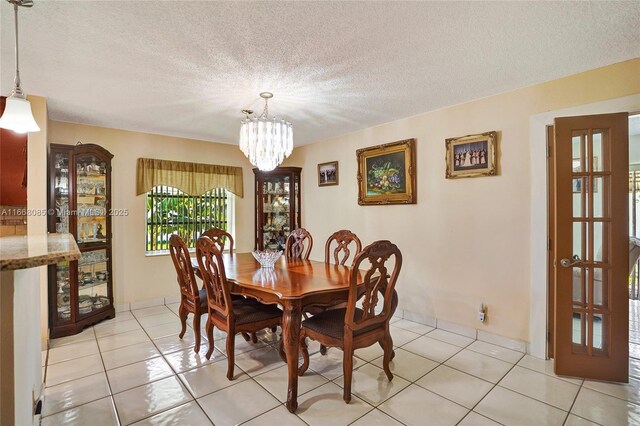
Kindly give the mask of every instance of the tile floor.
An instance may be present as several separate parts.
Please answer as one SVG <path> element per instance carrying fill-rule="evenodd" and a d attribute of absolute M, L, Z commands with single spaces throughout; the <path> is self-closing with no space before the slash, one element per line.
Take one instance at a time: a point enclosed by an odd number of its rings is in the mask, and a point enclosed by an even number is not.
<path fill-rule="evenodd" d="M 299 409 L 295 415 L 288 413 L 283 404 L 286 398 L 286 368 L 276 352 L 277 335 L 263 331 L 257 344 L 246 343 L 239 335 L 236 339 L 235 381 L 226 380 L 225 335 L 216 331 L 214 338 L 216 350 L 210 361 L 203 357 L 209 345 L 204 337 L 200 356 L 193 352 L 193 330 L 189 329 L 183 340 L 178 339 L 177 304 L 124 312 L 75 336 L 52 340 L 48 355 L 43 351 L 43 369 L 46 363 L 46 395 L 42 424 L 139 425 L 169 424 L 184 425 L 330 425 L 539 425 L 640 424 L 640 359 L 631 358 L 629 385 L 614 384 L 554 376 L 552 363 L 505 348 L 394 317 L 391 328 L 396 354 L 392 367 L 396 377 L 389 383 L 382 369 L 382 351 L 378 346 L 356 351 L 352 402 L 347 406 L 342 400 L 342 352 L 333 348 L 323 357 L 317 344 L 311 344 L 310 370 L 299 381 Z M 630 323 L 632 345 L 640 347 L 640 324 Z M 631 312 L 637 319 L 640 309 L 636 305 Z"/>

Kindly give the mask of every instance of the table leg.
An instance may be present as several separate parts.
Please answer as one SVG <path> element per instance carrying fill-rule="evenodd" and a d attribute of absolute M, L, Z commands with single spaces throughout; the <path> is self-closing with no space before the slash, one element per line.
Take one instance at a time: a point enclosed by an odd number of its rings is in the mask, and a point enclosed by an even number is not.
<path fill-rule="evenodd" d="M 287 360 L 288 370 L 288 381 L 287 408 L 291 413 L 295 412 L 298 406 L 297 400 L 298 382 L 298 357 L 301 317 L 302 313 L 301 308 L 301 300 L 287 300 L 283 301 L 284 312 L 282 321 L 284 348 Z"/>

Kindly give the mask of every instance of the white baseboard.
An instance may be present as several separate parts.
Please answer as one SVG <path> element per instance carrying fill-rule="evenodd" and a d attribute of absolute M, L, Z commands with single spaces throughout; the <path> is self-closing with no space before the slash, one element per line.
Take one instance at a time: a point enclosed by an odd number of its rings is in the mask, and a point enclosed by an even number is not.
<path fill-rule="evenodd" d="M 116 313 L 130 311 L 131 309 L 129 302 L 124 304 L 118 304 L 114 305 L 114 308 Z"/>
<path fill-rule="evenodd" d="M 165 300 L 163 297 L 159 298 L 148 299 L 140 301 L 132 302 L 130 308 L 132 310 L 147 308 L 156 306 L 160 306 L 165 304 Z"/>
<path fill-rule="evenodd" d="M 477 339 L 478 330 L 474 329 L 470 327 L 459 325 L 448 321 L 437 319 L 437 328 L 457 334 L 472 338 Z"/>
<path fill-rule="evenodd" d="M 517 339 L 509 338 L 481 330 L 474 329 L 470 327 L 457 324 L 425 315 L 404 310 L 402 318 L 411 321 L 426 325 L 468 337 L 524 353 L 528 353 L 528 343 Z M 400 312 L 401 310 L 396 311 Z"/>

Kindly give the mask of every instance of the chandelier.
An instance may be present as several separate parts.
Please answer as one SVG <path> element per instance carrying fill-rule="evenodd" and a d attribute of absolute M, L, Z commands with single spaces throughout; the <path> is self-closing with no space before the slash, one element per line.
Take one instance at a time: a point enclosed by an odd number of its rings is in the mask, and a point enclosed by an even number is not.
<path fill-rule="evenodd" d="M 254 112 L 250 110 L 242 110 L 246 117 L 241 122 L 239 145 L 240 149 L 247 157 L 252 165 L 263 171 L 269 171 L 275 169 L 287 157 L 291 154 L 293 147 L 292 124 L 284 120 L 278 120 L 274 117 L 269 119 L 268 112 L 268 99 L 272 98 L 273 94 L 269 92 L 264 92 L 259 94 L 265 101 L 265 106 L 261 115 L 257 117 L 249 117 Z"/>
<path fill-rule="evenodd" d="M 18 30 L 18 6 L 27 7 L 33 6 L 32 0 L 6 0 L 13 5 L 14 9 L 15 39 L 15 62 L 16 68 L 15 72 L 14 87 L 11 95 L 7 98 L 4 112 L 0 118 L 0 128 L 4 128 L 18 133 L 37 132 L 41 130 L 35 121 L 33 116 L 30 103 L 23 92 L 21 86 L 19 71 Z"/>

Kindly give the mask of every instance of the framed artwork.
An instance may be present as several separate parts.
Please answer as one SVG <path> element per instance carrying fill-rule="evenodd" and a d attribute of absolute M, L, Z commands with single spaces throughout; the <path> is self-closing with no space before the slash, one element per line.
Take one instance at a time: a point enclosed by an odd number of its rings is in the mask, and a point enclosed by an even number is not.
<path fill-rule="evenodd" d="M 445 177 L 448 179 L 468 177 L 487 176 L 492 176 L 497 174 L 497 132 L 493 131 L 485 133 L 446 139 L 445 143 L 446 149 L 446 173 Z"/>
<path fill-rule="evenodd" d="M 323 186 L 338 185 L 339 181 L 339 174 L 338 161 L 332 161 L 318 164 L 318 185 Z"/>
<path fill-rule="evenodd" d="M 358 186 L 359 190 L 358 201 L 359 205 L 404 204 L 413 204 L 417 203 L 416 182 L 416 147 L 415 139 L 408 139 L 395 142 L 357 150 L 358 172 Z"/>

